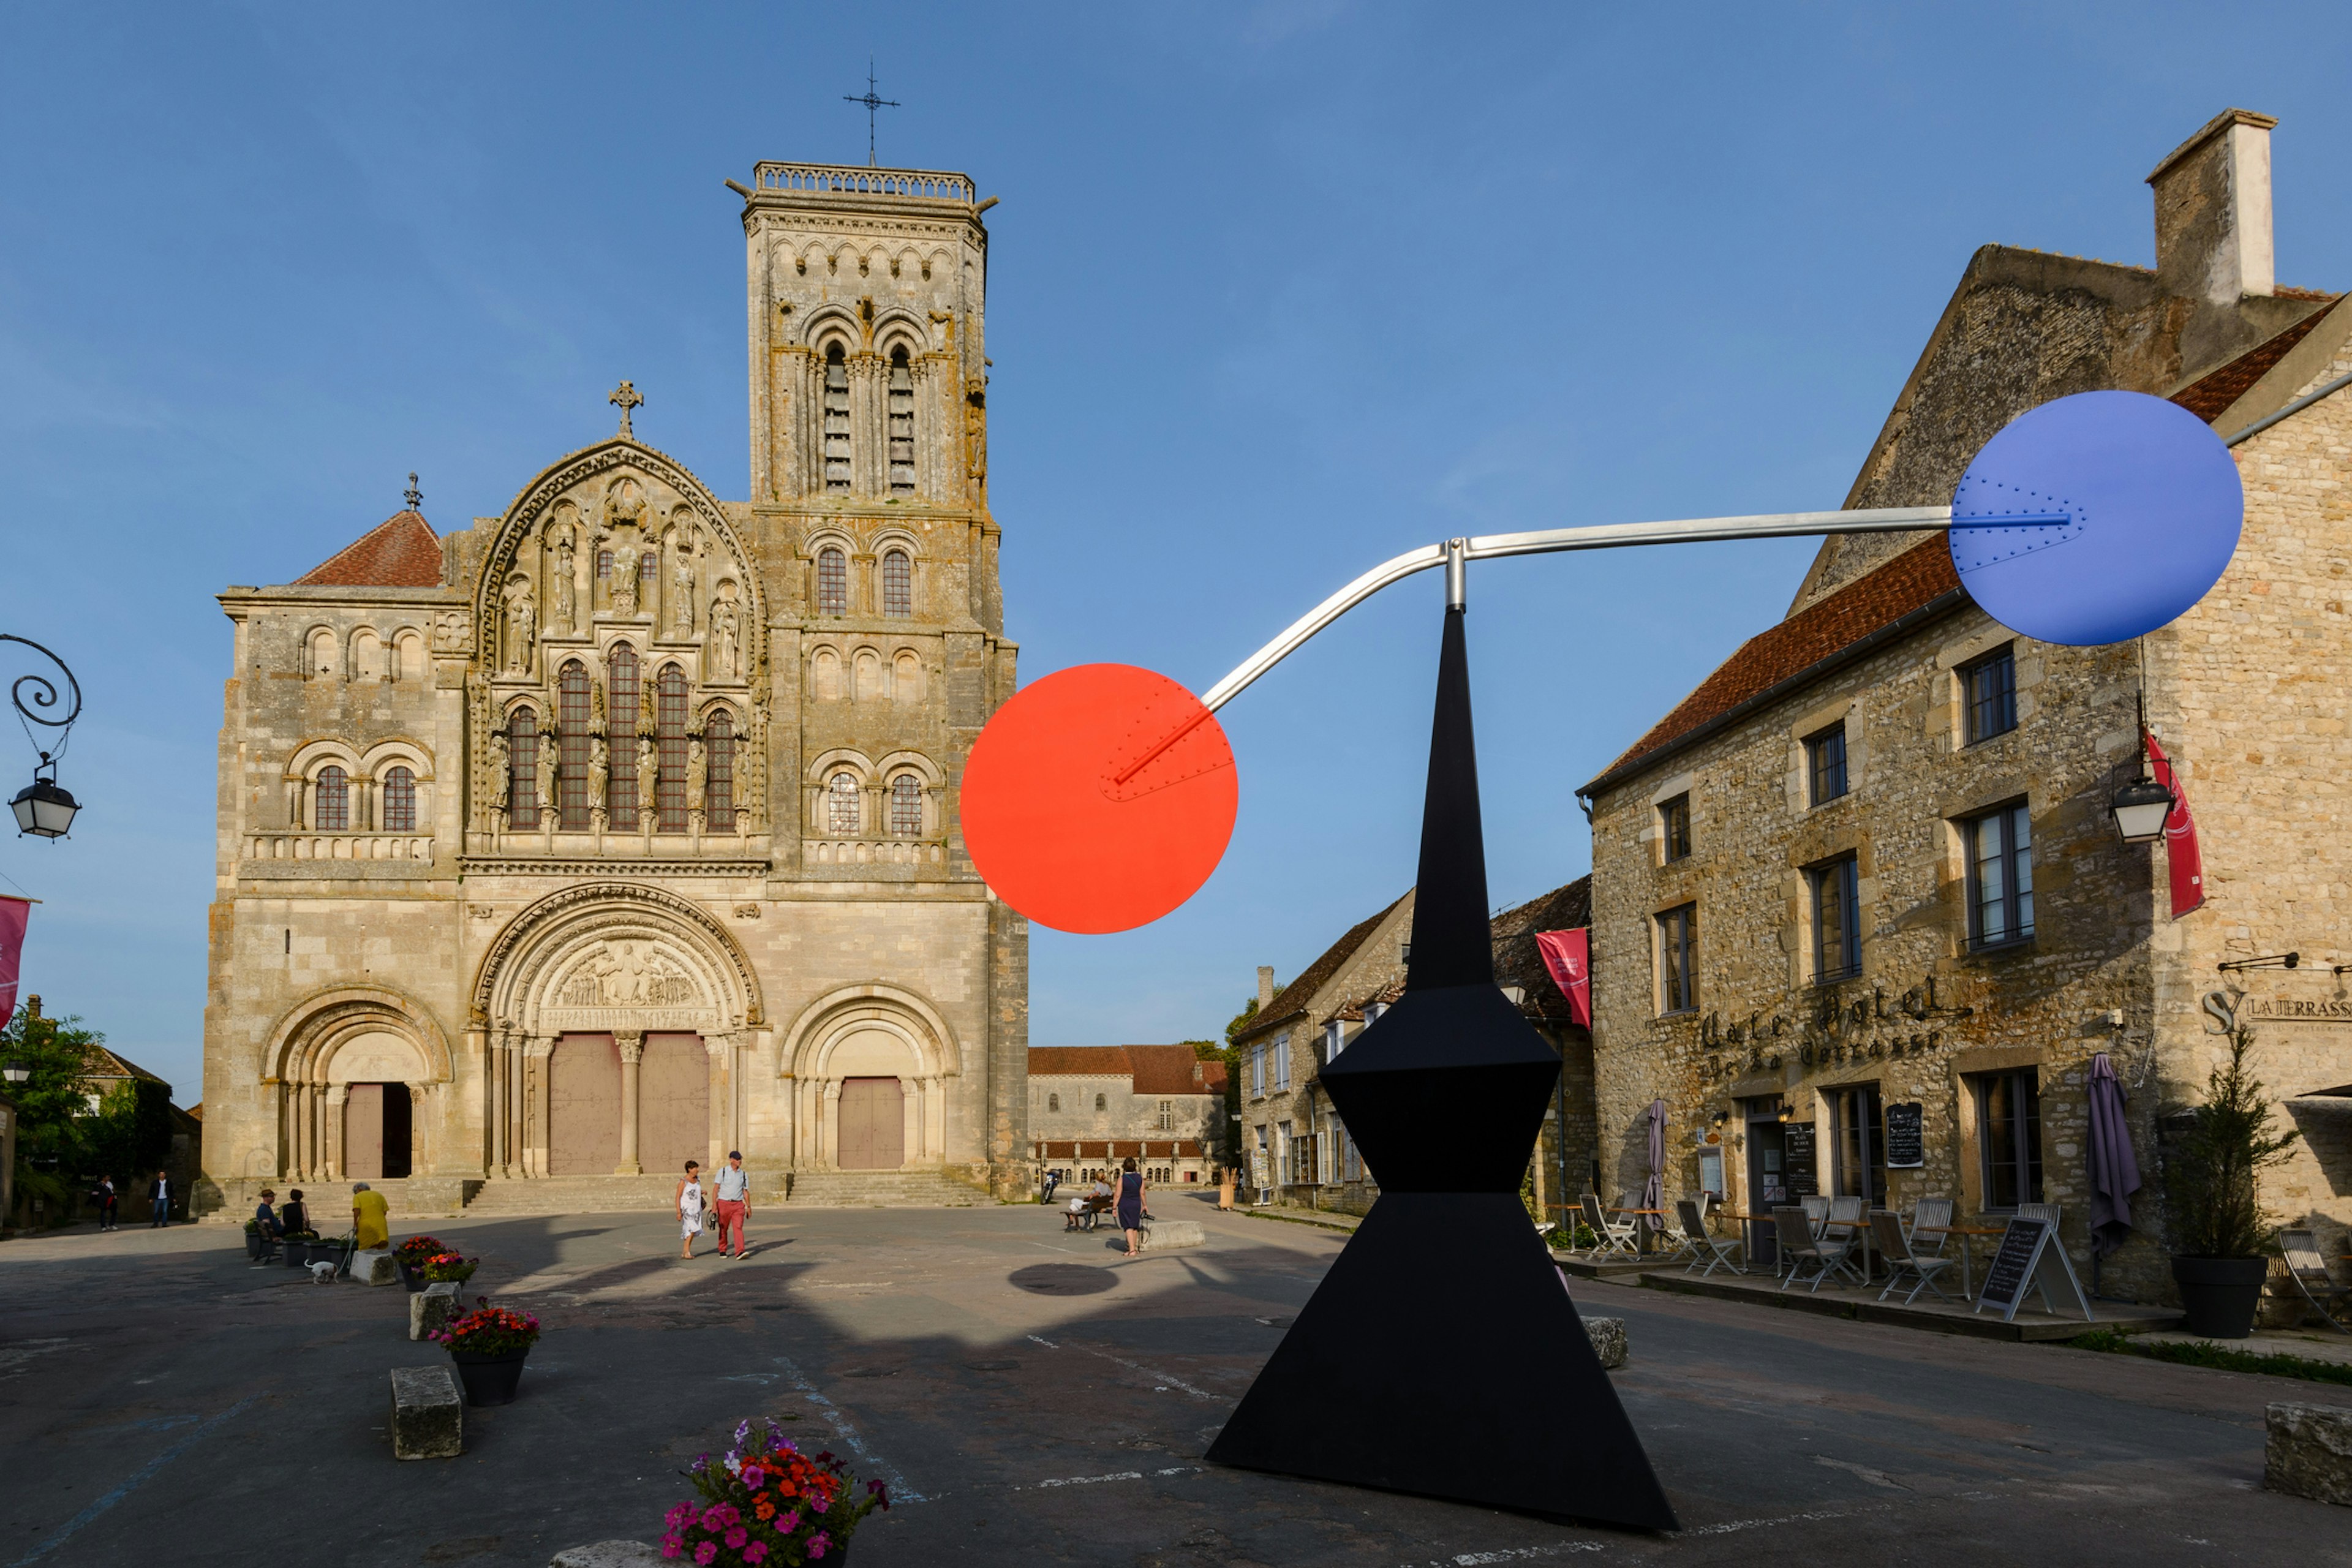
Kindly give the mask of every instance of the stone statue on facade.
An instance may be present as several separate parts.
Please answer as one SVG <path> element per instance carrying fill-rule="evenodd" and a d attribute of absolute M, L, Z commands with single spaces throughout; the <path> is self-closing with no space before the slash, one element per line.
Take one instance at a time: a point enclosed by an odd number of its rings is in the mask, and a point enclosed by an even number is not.
<path fill-rule="evenodd" d="M 576 627 L 575 545 L 572 528 L 566 524 L 559 526 L 552 539 L 554 558 L 553 605 L 553 630 L 558 635 L 570 635 Z"/>
<path fill-rule="evenodd" d="M 681 639 L 690 637 L 695 629 L 696 571 L 694 562 L 697 541 L 691 530 L 681 530 L 677 536 L 673 560 L 672 636 Z"/>
<path fill-rule="evenodd" d="M 530 669 L 536 630 L 535 606 L 527 583 L 509 603 L 507 609 L 509 641 L 507 667 L 510 671 L 528 674 Z"/>
<path fill-rule="evenodd" d="M 637 770 L 638 795 L 637 807 L 641 825 L 649 828 L 655 822 L 657 806 L 658 766 L 658 749 L 655 741 L 649 736 L 641 735 L 638 741 Z"/>
<path fill-rule="evenodd" d="M 488 737 L 488 761 L 493 771 L 492 794 L 498 826 L 504 826 L 509 812 L 511 786 L 511 770 L 507 739 L 503 732 L 492 731 Z"/>
<path fill-rule="evenodd" d="M 634 618 L 638 613 L 638 548 L 626 543 L 620 543 L 613 550 L 613 573 L 610 590 L 612 606 L 616 616 Z"/>
<path fill-rule="evenodd" d="M 703 740 L 699 735 L 689 737 L 687 781 L 689 816 L 695 832 L 698 834 L 702 828 L 704 819 L 706 760 L 706 747 Z"/>
<path fill-rule="evenodd" d="M 609 770 L 607 741 L 601 734 L 592 737 L 589 781 L 591 805 L 599 831 L 603 828 L 605 819 Z"/>
<path fill-rule="evenodd" d="M 739 612 L 729 584 L 728 591 L 714 602 L 710 612 L 709 642 L 710 674 L 716 679 L 733 679 L 738 673 L 740 647 Z"/>
<path fill-rule="evenodd" d="M 542 814 L 555 814 L 559 805 L 559 773 L 558 738 L 551 733 L 541 737 L 538 751 L 538 766 L 540 804 Z"/>

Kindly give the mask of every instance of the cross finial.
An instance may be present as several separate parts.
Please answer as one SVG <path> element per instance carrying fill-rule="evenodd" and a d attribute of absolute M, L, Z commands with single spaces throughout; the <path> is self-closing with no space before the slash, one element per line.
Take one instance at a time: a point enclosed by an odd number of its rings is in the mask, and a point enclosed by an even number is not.
<path fill-rule="evenodd" d="M 645 400 L 635 391 L 632 382 L 625 379 L 608 398 L 609 403 L 620 408 L 621 414 L 619 434 L 624 437 L 633 437 L 631 414 L 635 408 L 643 405 Z"/>
<path fill-rule="evenodd" d="M 876 79 L 873 69 L 873 58 L 869 56 L 868 92 L 864 95 L 844 95 L 845 101 L 862 104 L 867 108 L 869 118 L 869 167 L 877 166 L 876 142 L 876 111 L 881 107 L 902 107 L 898 101 L 880 99 L 876 92 Z"/>
<path fill-rule="evenodd" d="M 422 495 L 418 486 L 418 474 L 413 470 L 408 477 L 408 486 L 404 494 L 405 504 L 409 510 L 415 511 L 421 507 Z"/>

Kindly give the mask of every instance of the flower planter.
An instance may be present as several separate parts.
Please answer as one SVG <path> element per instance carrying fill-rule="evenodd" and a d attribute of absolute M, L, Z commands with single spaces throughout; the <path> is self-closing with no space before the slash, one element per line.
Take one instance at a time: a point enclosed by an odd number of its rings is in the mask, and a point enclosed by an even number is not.
<path fill-rule="evenodd" d="M 2210 1338 L 2244 1339 L 2251 1334 L 2268 1271 L 2268 1260 L 2263 1258 L 2233 1258 L 2173 1257 L 2170 1267 L 2187 1314 L 2181 1328 L 2189 1333 Z"/>
<path fill-rule="evenodd" d="M 310 1243 L 304 1239 L 290 1237 L 284 1239 L 281 1245 L 283 1264 L 290 1268 L 301 1268 L 307 1266 Z"/>
<path fill-rule="evenodd" d="M 394 1261 L 399 1268 L 404 1285 L 409 1293 L 420 1293 L 425 1289 L 427 1282 L 420 1270 L 394 1254 Z"/>
<path fill-rule="evenodd" d="M 453 1349 L 450 1352 L 468 1405 L 479 1406 L 510 1404 L 515 1400 L 529 1350 L 488 1355 Z"/>
<path fill-rule="evenodd" d="M 259 1260 L 263 1256 L 266 1239 L 257 1232 L 248 1231 L 245 1235 L 246 1247 L 249 1260 Z"/>

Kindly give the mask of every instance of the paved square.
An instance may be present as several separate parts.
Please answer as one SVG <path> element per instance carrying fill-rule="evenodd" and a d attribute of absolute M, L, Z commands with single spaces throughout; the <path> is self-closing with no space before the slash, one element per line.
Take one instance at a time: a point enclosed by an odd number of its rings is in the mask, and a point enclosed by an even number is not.
<path fill-rule="evenodd" d="M 751 1260 L 677 1262 L 673 1224 L 642 1215 L 440 1222 L 429 1227 L 485 1259 L 475 1287 L 546 1321 L 515 1405 L 467 1412 L 464 1458 L 396 1463 L 383 1426 L 387 1369 L 444 1359 L 405 1338 L 405 1294 L 248 1267 L 235 1231 L 213 1226 L 21 1240 L 0 1247 L 0 1563 L 128 1563 L 542 1564 L 560 1548 L 614 1537 L 655 1538 L 661 1511 L 688 1489 L 677 1470 L 751 1413 L 791 1413 L 812 1441 L 891 1481 L 903 1502 L 856 1537 L 856 1564 L 1404 1564 L 1553 1560 L 1953 1563 L 2349 1562 L 2343 1512 L 2261 1491 L 2263 1405 L 2283 1398 L 2352 1405 L 2352 1390 L 1828 1320 L 1593 1282 L 1578 1288 L 1583 1308 L 1627 1320 L 1633 1359 L 1614 1378 L 1686 1528 L 1671 1539 L 1582 1529 L 1433 1501 L 1203 1467 L 1200 1454 L 1344 1240 L 1328 1230 L 1234 1215 L 1170 1194 L 1161 1214 L 1206 1222 L 1207 1247 L 1123 1262 L 1110 1236 L 1068 1236 L 1041 1209 L 766 1211 L 755 1216 Z M 1398 1412 L 1398 1443 L 1454 1442 Z"/>

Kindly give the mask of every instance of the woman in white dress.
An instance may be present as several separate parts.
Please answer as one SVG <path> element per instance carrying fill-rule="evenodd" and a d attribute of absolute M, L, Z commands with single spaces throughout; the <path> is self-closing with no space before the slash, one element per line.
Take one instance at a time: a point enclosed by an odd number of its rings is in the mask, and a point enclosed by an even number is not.
<path fill-rule="evenodd" d="M 705 1194 L 698 1177 L 698 1163 L 690 1160 L 686 1163 L 683 1176 L 677 1189 L 676 1203 L 682 1227 L 682 1258 L 691 1258 L 693 1239 L 705 1228 Z"/>

